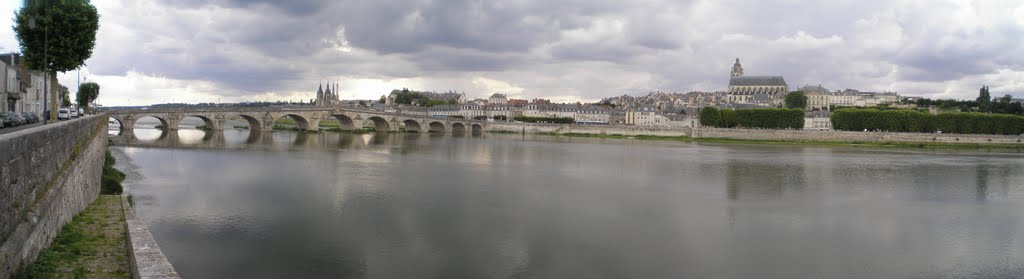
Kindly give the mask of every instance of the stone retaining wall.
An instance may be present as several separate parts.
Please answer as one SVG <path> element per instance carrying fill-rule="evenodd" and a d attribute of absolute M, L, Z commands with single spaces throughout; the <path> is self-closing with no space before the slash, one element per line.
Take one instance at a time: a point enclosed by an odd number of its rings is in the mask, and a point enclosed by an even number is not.
<path fill-rule="evenodd" d="M 95 200 L 100 191 L 100 180 L 107 144 L 107 115 L 96 115 L 37 127 L 7 134 L 0 135 L 0 279 L 10 278 L 14 273 L 34 262 L 39 252 L 50 244 L 63 226 Z"/>
<path fill-rule="evenodd" d="M 974 143 L 1023 144 L 1024 136 L 956 134 L 910 133 L 864 132 L 837 131 L 799 130 L 741 129 L 729 128 L 679 128 L 612 125 L 539 124 L 510 123 L 495 123 L 487 125 L 486 132 L 509 132 L 535 134 L 540 133 L 567 134 L 572 133 L 602 135 L 618 135 L 635 136 L 639 135 L 734 139 L 753 140 L 788 141 L 861 142 L 895 142 L 918 143 Z"/>

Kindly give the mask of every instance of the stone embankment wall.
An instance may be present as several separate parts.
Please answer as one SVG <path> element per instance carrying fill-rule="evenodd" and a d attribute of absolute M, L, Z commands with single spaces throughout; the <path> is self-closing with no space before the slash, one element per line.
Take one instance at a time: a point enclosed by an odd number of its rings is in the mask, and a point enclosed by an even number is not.
<path fill-rule="evenodd" d="M 690 136 L 691 129 L 687 128 L 666 128 L 642 126 L 610 125 L 580 125 L 558 124 L 542 124 L 502 123 L 491 123 L 486 126 L 486 131 L 491 132 L 509 132 L 533 134 L 538 133 L 573 134 L 616 135 L 635 136 L 640 135 L 663 136 Z"/>
<path fill-rule="evenodd" d="M 734 139 L 751 140 L 786 141 L 858 142 L 893 142 L 916 143 L 971 143 L 1024 144 L 1024 136 L 951 134 L 866 132 L 802 130 L 737 129 L 717 128 L 670 128 L 610 125 L 533 124 L 513 123 L 492 123 L 485 128 L 489 132 L 509 132 L 533 134 L 540 133 L 569 134 L 618 135 L 635 136 L 639 135 Z"/>
<path fill-rule="evenodd" d="M 10 278 L 14 273 L 26 267 L 35 260 L 39 252 L 50 244 L 63 226 L 95 200 L 100 191 L 100 181 L 107 144 L 107 115 L 97 115 L 41 126 L 12 133 L 0 135 L 0 279 Z"/>

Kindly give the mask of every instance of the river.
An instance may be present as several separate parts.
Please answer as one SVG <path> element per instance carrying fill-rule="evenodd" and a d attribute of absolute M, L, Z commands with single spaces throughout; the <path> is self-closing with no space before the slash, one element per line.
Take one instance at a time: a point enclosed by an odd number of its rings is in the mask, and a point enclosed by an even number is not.
<path fill-rule="evenodd" d="M 228 130 L 215 138 L 196 130 L 179 130 L 177 144 L 145 144 L 159 141 L 160 130 L 138 128 L 134 143 L 114 146 L 119 166 L 130 174 L 126 183 L 138 213 L 183 278 L 918 278 L 1003 277 L 1024 275 L 1024 155 L 1010 152 L 696 143 L 495 134 L 471 135 L 359 134 L 273 132 L 254 141 L 247 130 Z M 220 143 L 202 145 L 212 138 Z"/>

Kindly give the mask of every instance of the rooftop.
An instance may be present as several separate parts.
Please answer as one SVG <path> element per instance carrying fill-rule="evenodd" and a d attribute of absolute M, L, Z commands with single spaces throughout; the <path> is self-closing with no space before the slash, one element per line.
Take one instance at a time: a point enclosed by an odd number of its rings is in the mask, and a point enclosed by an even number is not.
<path fill-rule="evenodd" d="M 731 77 L 730 79 L 729 86 L 788 86 L 782 76 L 742 76 L 738 77 Z"/>

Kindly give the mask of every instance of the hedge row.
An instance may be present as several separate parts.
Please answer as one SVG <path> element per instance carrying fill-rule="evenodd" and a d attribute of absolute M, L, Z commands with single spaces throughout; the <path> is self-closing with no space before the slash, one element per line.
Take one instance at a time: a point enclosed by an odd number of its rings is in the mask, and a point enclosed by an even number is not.
<path fill-rule="evenodd" d="M 705 107 L 700 113 L 700 117 L 701 125 L 707 127 L 734 128 L 734 127 L 749 128 L 784 129 L 802 129 L 804 126 L 804 109 L 781 109 L 777 108 L 755 109 L 728 109 L 722 110 L 712 107 Z"/>
<path fill-rule="evenodd" d="M 913 110 L 842 109 L 832 112 L 831 121 L 835 130 L 859 131 L 865 130 L 878 130 L 896 132 L 924 132 L 928 133 L 940 131 L 947 133 L 970 134 L 992 134 L 1015 135 L 1024 134 L 1024 117 L 1004 114 L 965 113 L 961 112 L 934 114 Z"/>
<path fill-rule="evenodd" d="M 515 121 L 528 122 L 537 122 L 558 123 L 573 123 L 574 119 L 571 117 L 538 117 L 520 116 L 516 116 L 513 118 Z"/>

